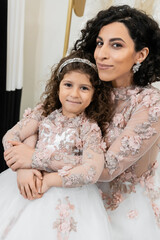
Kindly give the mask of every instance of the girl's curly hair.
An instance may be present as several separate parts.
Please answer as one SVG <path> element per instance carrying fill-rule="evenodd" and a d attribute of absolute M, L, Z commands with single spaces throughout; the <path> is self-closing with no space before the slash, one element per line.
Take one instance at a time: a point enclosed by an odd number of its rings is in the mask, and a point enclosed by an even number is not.
<path fill-rule="evenodd" d="M 154 82 L 160 80 L 160 29 L 157 22 L 150 16 L 144 12 L 131 7 L 127 5 L 120 6 L 112 6 L 106 10 L 100 11 L 95 18 L 88 21 L 85 28 L 81 31 L 81 37 L 76 42 L 74 46 L 73 50 L 76 50 L 80 49 L 87 52 L 93 54 L 96 47 L 96 39 L 99 33 L 100 29 L 104 26 L 114 22 L 120 22 L 124 24 L 127 28 L 129 33 L 135 44 L 135 51 L 140 51 L 145 47 L 149 47 L 149 53 L 147 57 L 143 62 L 138 72 L 134 73 L 133 80 L 134 84 L 140 86 L 145 86 Z"/>
<path fill-rule="evenodd" d="M 65 74 L 73 71 L 77 71 L 84 74 L 88 75 L 91 83 L 94 88 L 94 92 L 93 96 L 92 101 L 89 106 L 85 109 L 85 113 L 88 118 L 97 122 L 102 131 L 104 135 L 107 122 L 111 120 L 112 105 L 111 94 L 111 90 L 110 83 L 105 82 L 101 82 L 98 77 L 98 73 L 90 66 L 82 62 L 73 62 L 66 65 L 62 69 L 59 74 L 59 68 L 66 60 L 74 58 L 80 58 L 87 59 L 93 63 L 94 61 L 93 54 L 86 53 L 80 50 L 73 52 L 68 56 L 63 58 L 56 67 L 53 67 L 51 77 L 46 85 L 44 93 L 41 97 L 43 105 L 43 115 L 46 116 L 50 114 L 53 111 L 62 107 L 59 98 L 59 88 L 61 80 L 63 79 Z"/>

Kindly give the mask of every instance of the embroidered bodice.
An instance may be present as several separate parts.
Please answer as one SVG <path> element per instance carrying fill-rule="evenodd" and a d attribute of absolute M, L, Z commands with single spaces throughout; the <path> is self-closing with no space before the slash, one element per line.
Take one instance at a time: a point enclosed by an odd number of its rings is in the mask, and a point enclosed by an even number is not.
<path fill-rule="evenodd" d="M 43 170 L 49 172 L 54 171 L 58 171 L 61 178 L 62 176 L 63 186 L 68 187 L 76 187 L 85 184 L 95 183 L 99 178 L 104 166 L 104 155 L 105 143 L 103 143 L 100 129 L 97 124 L 88 120 L 83 113 L 74 118 L 68 118 L 62 115 L 61 109 L 56 110 L 46 117 L 42 117 L 41 113 L 41 107 L 37 106 L 33 111 L 29 110 L 25 112 L 24 118 L 5 135 L 3 141 L 7 148 L 7 140 L 12 139 L 20 141 L 24 141 L 29 135 L 38 134 L 38 142 L 37 140 L 35 151 L 32 158 L 32 168 Z"/>

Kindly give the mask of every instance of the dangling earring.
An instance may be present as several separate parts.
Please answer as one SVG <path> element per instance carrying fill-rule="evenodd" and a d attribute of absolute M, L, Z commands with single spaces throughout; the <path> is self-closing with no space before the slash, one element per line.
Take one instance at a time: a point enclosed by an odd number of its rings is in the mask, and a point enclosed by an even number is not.
<path fill-rule="evenodd" d="M 139 71 L 139 69 L 141 65 L 141 63 L 137 62 L 133 67 L 132 69 L 135 74 L 137 71 Z"/>

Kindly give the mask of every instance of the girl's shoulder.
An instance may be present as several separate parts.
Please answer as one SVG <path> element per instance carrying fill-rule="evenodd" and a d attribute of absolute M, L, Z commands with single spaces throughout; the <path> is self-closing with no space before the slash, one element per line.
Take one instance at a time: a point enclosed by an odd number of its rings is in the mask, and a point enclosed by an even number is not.
<path fill-rule="evenodd" d="M 81 132 L 84 134 L 86 134 L 90 132 L 99 132 L 101 131 L 99 126 L 98 126 L 97 122 L 96 122 L 92 120 L 91 120 L 84 115 L 82 120 L 81 127 Z"/>
<path fill-rule="evenodd" d="M 40 121 L 44 118 L 43 113 L 43 104 L 41 103 L 39 104 L 37 104 L 36 107 L 32 108 L 34 109 L 28 108 L 24 111 L 23 118 L 24 119 L 35 119 L 36 121 Z"/>

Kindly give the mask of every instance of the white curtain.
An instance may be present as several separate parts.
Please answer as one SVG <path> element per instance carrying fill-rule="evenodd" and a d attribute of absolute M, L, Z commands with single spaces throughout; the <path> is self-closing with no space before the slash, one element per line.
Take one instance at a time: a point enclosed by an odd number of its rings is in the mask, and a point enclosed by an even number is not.
<path fill-rule="evenodd" d="M 24 26 L 25 0 L 8 0 L 8 16 L 7 37 L 7 77 L 6 90 L 9 91 L 13 91 L 16 89 L 21 89 L 23 84 L 23 53 L 24 33 Z"/>

